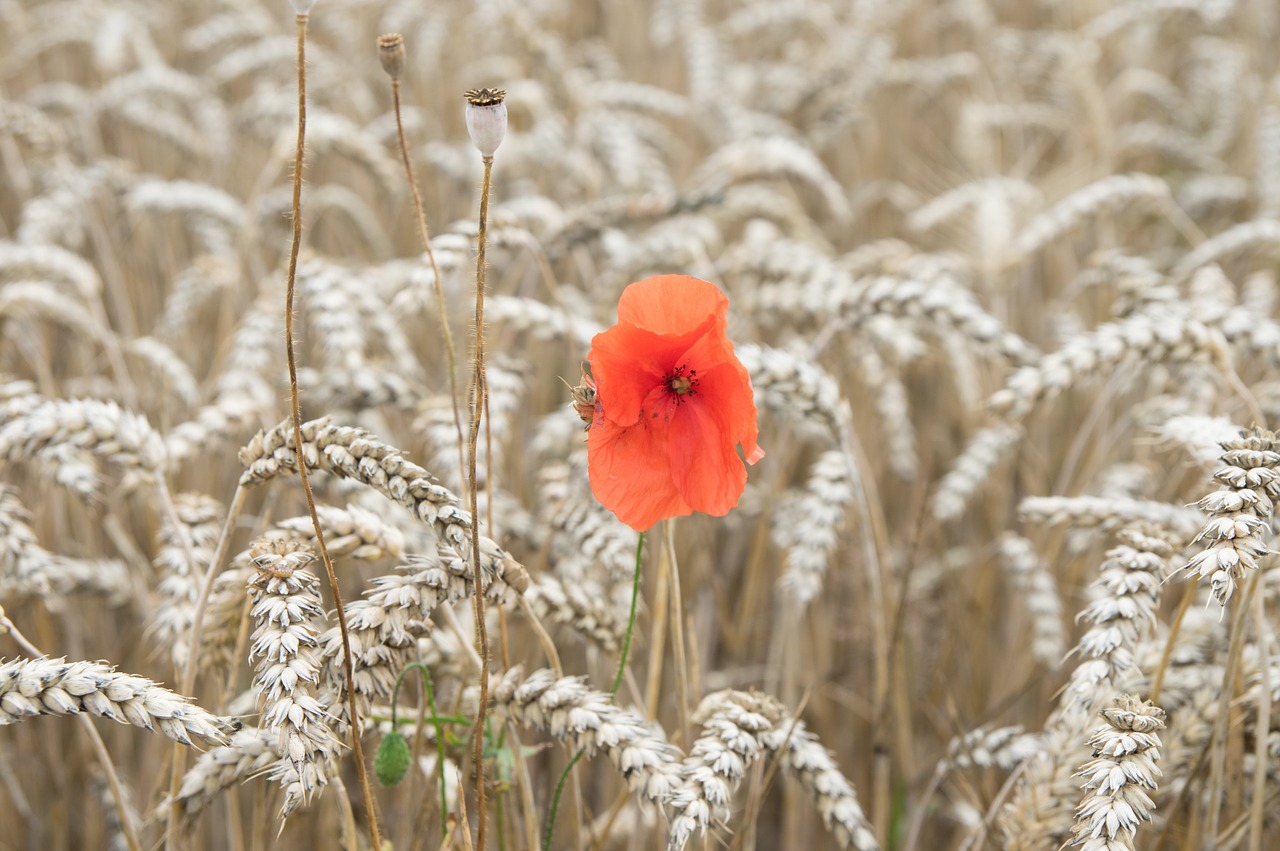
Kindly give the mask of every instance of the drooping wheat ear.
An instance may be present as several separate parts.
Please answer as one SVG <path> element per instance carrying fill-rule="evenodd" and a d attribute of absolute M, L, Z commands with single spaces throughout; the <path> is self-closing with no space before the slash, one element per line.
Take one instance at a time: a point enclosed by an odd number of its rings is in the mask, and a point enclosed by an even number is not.
<path fill-rule="evenodd" d="M 385 558 L 401 558 L 405 550 L 404 533 L 373 512 L 354 504 L 343 507 L 317 504 L 317 511 L 330 553 L 336 557 L 349 557 L 360 560 L 369 561 Z M 300 541 L 311 546 L 316 536 L 310 517 L 305 515 L 281 520 L 264 535 L 269 539 L 281 537 Z"/>
<path fill-rule="evenodd" d="M 1197 505 L 1210 517 L 1193 542 L 1208 541 L 1206 548 L 1194 556 L 1184 569 L 1202 580 L 1209 580 L 1214 597 L 1224 608 L 1247 569 L 1258 569 L 1258 558 L 1270 553 L 1263 540 L 1269 537 L 1275 497 L 1280 496 L 1280 443 L 1273 432 L 1257 427 L 1242 431 L 1237 439 L 1222 444 L 1224 451 L 1221 457 L 1226 466 L 1213 475 L 1223 487 L 1201 499 Z"/>
<path fill-rule="evenodd" d="M 665 804 L 680 782 L 679 751 L 672 746 L 658 727 L 631 710 L 615 706 L 608 694 L 590 689 L 581 677 L 558 678 L 550 669 L 541 669 L 525 677 L 521 666 L 507 670 L 491 692 L 494 713 L 506 715 L 524 726 L 541 730 L 568 744 L 575 750 L 584 749 L 589 757 L 602 750 L 612 764 L 622 773 L 630 789 L 642 798 L 661 805 Z"/>
<path fill-rule="evenodd" d="M 469 598 L 474 591 L 469 569 L 459 557 L 444 550 L 434 556 L 408 555 L 399 572 L 375 578 L 361 600 L 352 601 L 347 607 L 356 698 L 363 709 L 374 701 L 390 699 L 397 677 L 404 666 L 415 657 L 418 638 L 430 634 L 432 626 L 430 618 L 437 607 Z M 325 667 L 326 682 L 343 700 L 334 702 L 334 713 L 345 723 L 346 683 L 342 675 L 342 644 L 340 634 L 333 627 L 320 637 L 321 659 Z M 492 574 L 484 573 L 486 595 L 501 603 L 508 593 L 508 587 Z"/>
<path fill-rule="evenodd" d="M 178 215 L 200 242 L 203 251 L 214 255 L 232 252 L 237 236 L 245 226 L 246 214 L 243 204 L 234 197 L 222 190 L 208 184 L 184 180 L 170 181 L 150 179 L 141 181 L 133 187 L 126 200 L 126 209 L 135 216 L 153 213 Z"/>
<path fill-rule="evenodd" d="M 1157 424 L 1154 430 L 1159 439 L 1166 445 L 1180 447 L 1201 468 L 1216 466 L 1220 461 L 1222 445 L 1236 439 L 1240 428 L 1225 417 L 1220 416 L 1214 417 L 1191 414 L 1178 414 L 1170 417 Z"/>
<path fill-rule="evenodd" d="M 694 175 L 693 182 L 703 194 L 719 193 L 734 185 L 750 181 L 789 178 L 809 186 L 818 192 L 824 200 L 830 213 L 839 221 L 848 221 L 852 215 L 844 190 L 811 149 L 799 141 L 776 135 L 744 139 L 726 144 L 705 160 Z M 724 88 L 716 83 L 715 89 L 721 93 Z"/>
<path fill-rule="evenodd" d="M 839 542 L 847 513 L 854 501 L 855 491 L 849 476 L 851 468 L 839 450 L 829 450 L 821 455 L 810 469 L 810 476 L 803 489 L 792 498 L 781 500 L 773 523 L 772 538 L 776 546 L 785 553 L 786 571 L 778 582 L 780 589 L 802 606 L 806 606 L 821 593 L 824 577 Z"/>
<path fill-rule="evenodd" d="M 12 461 L 34 460 L 42 473 L 76 491 L 82 497 L 91 498 L 98 482 L 87 457 L 96 456 L 113 464 L 125 474 L 125 484 L 131 486 L 158 479 L 165 463 L 164 441 L 142 415 L 129 412 L 113 402 L 84 400 L 48 400 L 0 425 L 0 457 Z"/>
<path fill-rule="evenodd" d="M 316 628 L 324 619 L 317 578 L 303 568 L 316 558 L 313 551 L 295 542 L 260 542 L 251 549 L 251 558 L 257 574 L 248 582 L 255 601 L 251 613 L 257 625 L 252 637 L 250 660 L 256 662 L 254 688 L 263 704 L 263 726 L 278 735 L 278 747 L 296 774 L 298 783 L 287 785 L 282 818 L 309 802 L 312 794 L 329 782 L 342 746 L 328 724 L 328 712 L 317 698 L 320 663 Z"/>
<path fill-rule="evenodd" d="M 187 817 L 194 816 L 215 800 L 223 790 L 283 766 L 287 767 L 292 777 L 281 775 L 278 779 L 288 788 L 298 780 L 291 765 L 280 750 L 278 732 L 261 727 L 245 727 L 232 735 L 226 745 L 212 749 L 200 756 L 183 777 L 177 799 Z"/>
<path fill-rule="evenodd" d="M 1018 503 L 1018 515 L 1023 522 L 1070 526 L 1075 529 L 1094 528 L 1111 531 L 1131 522 L 1142 522 L 1156 525 L 1174 534 L 1193 534 L 1202 521 L 1202 515 L 1196 510 L 1160 501 L 1125 497 L 1095 497 L 1091 496 L 1065 497 L 1048 496 L 1044 497 L 1026 497 Z"/>
<path fill-rule="evenodd" d="M 19 500 L 17 492 L 10 486 L 0 483 L 0 600 L 19 600 L 25 597 L 40 597 L 52 608 L 56 608 L 66 595 L 86 591 L 105 594 L 113 605 L 128 599 L 131 587 L 126 566 L 118 560 L 78 559 L 59 555 L 42 548 L 30 523 L 29 513 Z"/>
<path fill-rule="evenodd" d="M 1205 241 L 1190 252 L 1170 271 L 1170 278 L 1176 283 L 1184 283 L 1198 268 L 1247 250 L 1265 250 L 1273 252 L 1280 243 L 1280 221 L 1272 219 L 1258 219 L 1235 225 Z"/>
<path fill-rule="evenodd" d="M 1040 354 L 1035 347 L 1009 329 L 980 305 L 964 282 L 965 269 L 951 258 L 929 254 L 917 254 L 905 259 L 901 268 L 867 279 L 858 279 L 850 289 L 837 287 L 822 289 L 807 283 L 804 301 L 840 318 L 840 323 L 847 327 L 858 327 L 884 315 L 899 318 L 912 326 L 934 333 L 951 330 L 958 332 L 980 349 L 989 351 L 1017 365 L 1025 366 L 1039 362 Z"/>
<path fill-rule="evenodd" d="M 1114 323 L 1109 323 L 1072 339 L 1061 349 L 1045 356 L 1039 364 L 1022 368 L 1009 377 L 1004 388 L 991 396 L 988 403 L 990 408 L 1008 419 L 1019 420 L 1026 417 L 1036 405 L 1046 402 L 1090 375 L 1111 372 L 1124 364 L 1166 362 L 1181 363 L 1199 361 L 1221 366 L 1228 362 L 1226 343 L 1219 331 L 1182 311 L 1153 306 L 1150 310 Z"/>
<path fill-rule="evenodd" d="M 586 451 L 579 449 L 571 455 L 568 463 L 545 465 L 538 471 L 539 522 L 553 530 L 550 554 L 551 567 L 560 579 L 576 584 L 585 582 L 597 585 L 602 601 L 625 608 L 629 601 L 629 584 L 635 565 L 635 534 L 598 502 L 589 490 Z M 581 429 L 575 429 L 575 436 L 581 434 Z M 618 592 L 610 597 L 610 591 Z"/>
<path fill-rule="evenodd" d="M 999 541 L 999 555 L 1015 590 L 1023 595 L 1031 623 L 1031 655 L 1050 668 L 1058 668 L 1066 649 L 1066 633 L 1063 623 L 1063 608 L 1054 577 L 1030 541 L 1012 532 L 1003 534 Z"/>
<path fill-rule="evenodd" d="M 217 500 L 201 494 L 188 493 L 177 495 L 174 500 L 176 518 L 165 518 L 158 535 L 159 551 L 153 562 L 162 577 L 157 590 L 159 601 L 151 627 L 159 645 L 169 648 L 177 671 L 184 670 L 187 663 L 189 634 L 199 591 L 199 581 L 211 559 L 221 531 L 225 510 Z M 174 525 L 174 520 L 185 525 L 189 550 Z"/>
<path fill-rule="evenodd" d="M 583 348 L 588 347 L 593 336 L 602 330 L 600 326 L 589 318 L 556 307 L 535 299 L 504 295 L 492 295 L 486 303 L 486 313 L 491 324 L 510 332 L 528 332 L 536 339 L 548 341 L 567 340 Z"/>
<path fill-rule="evenodd" d="M 1086 186 L 1067 196 L 1031 221 L 1018 237 L 1011 251 L 1010 262 L 1017 262 L 1082 224 L 1086 219 L 1103 212 L 1113 212 L 1138 202 L 1153 203 L 1162 207 L 1171 203 L 1169 188 L 1163 179 L 1147 174 L 1135 173 L 1108 176 Z"/>
<path fill-rule="evenodd" d="M 817 425 L 838 441 L 852 425 L 852 412 L 848 402 L 842 398 L 838 383 L 826 370 L 801 356 L 783 350 L 750 344 L 736 346 L 736 353 L 751 375 L 757 404 L 771 409 L 799 424 Z"/>
<path fill-rule="evenodd" d="M 761 741 L 767 750 L 778 754 L 784 771 L 794 777 L 814 802 L 825 825 L 841 847 L 858 851 L 878 851 L 879 846 L 873 829 L 866 819 L 854 787 L 841 772 L 829 752 L 805 726 L 803 722 L 784 712 L 771 730 L 761 734 Z"/>
<path fill-rule="evenodd" d="M 1155 764 L 1159 761 L 1161 741 L 1158 732 L 1165 727 L 1165 712 L 1151 703 L 1129 695 L 1122 695 L 1100 713 L 1106 724 L 1095 731 L 1089 741 L 1093 749 L 1093 759 L 1080 768 L 1076 776 L 1084 779 L 1085 795 L 1078 808 L 1071 844 L 1082 847 L 1088 851 L 1132 851 L 1137 827 L 1143 821 L 1149 821 L 1155 805 L 1151 798 L 1161 773 Z"/>
<path fill-rule="evenodd" d="M 961 516 L 972 499 L 990 478 L 998 465 L 1016 451 L 1023 436 L 1023 429 L 1009 422 L 998 421 L 976 433 L 948 471 L 939 482 L 933 498 L 933 514 L 939 520 L 952 520 Z"/>
<path fill-rule="evenodd" d="M 625 620 L 619 617 L 617 607 L 611 607 L 595 594 L 589 593 L 583 582 L 563 581 L 556 574 L 542 573 L 532 580 L 525 594 L 532 610 L 539 620 L 566 626 L 610 655 L 617 654 L 625 629 Z"/>
<path fill-rule="evenodd" d="M 784 707 L 768 695 L 725 690 L 703 698 L 693 720 L 701 725 L 701 731 L 681 769 L 681 783 L 671 798 L 669 807 L 673 813 L 668 834 L 668 851 L 682 850 L 695 833 L 705 833 L 712 821 L 726 818 L 729 814 L 732 795 L 748 768 L 767 752 L 760 738 L 763 733 L 771 729 L 785 713 Z"/>
<path fill-rule="evenodd" d="M 222 744 L 239 723 L 212 714 L 183 697 L 146 678 L 118 672 L 103 662 L 67 662 L 63 659 L 23 659 L 0 664 L 0 727 L 39 715 L 75 715 L 82 712 L 160 733 L 182 745 Z"/>
<path fill-rule="evenodd" d="M 432 475 L 389 445 L 381 442 L 362 429 L 331 425 L 327 417 L 302 424 L 303 454 L 308 468 L 327 472 L 365 484 L 412 511 L 415 517 L 431 526 L 442 541 L 465 558 L 469 552 L 471 516 L 460 507 L 457 497 L 437 482 Z M 245 468 L 240 481 L 245 487 L 265 483 L 281 473 L 297 471 L 297 462 L 291 440 L 292 422 L 287 420 L 269 431 L 260 432 L 240 452 L 240 459 Z M 527 575 L 519 564 L 488 538 L 484 538 L 481 547 L 480 567 L 505 582 L 519 594 L 527 584 Z"/>
<path fill-rule="evenodd" d="M 984 726 L 952 739 L 947 748 L 947 755 L 942 761 L 949 767 L 964 769 L 972 767 L 983 768 L 997 767 L 1005 771 L 1010 771 L 1040 750 L 1041 738 L 1038 734 L 1026 733 L 1021 726 L 1010 726 L 995 728 Z"/>

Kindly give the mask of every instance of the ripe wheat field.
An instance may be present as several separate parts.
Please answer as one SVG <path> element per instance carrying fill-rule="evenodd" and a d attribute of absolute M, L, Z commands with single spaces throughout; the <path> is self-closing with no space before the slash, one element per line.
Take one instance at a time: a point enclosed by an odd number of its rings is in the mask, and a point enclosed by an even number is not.
<path fill-rule="evenodd" d="M 1280 692 L 1273 517 L 1280 482 L 1280 159 L 1280 9 L 1270 0 L 814 0 L 591 2 L 584 0 L 319 0 L 308 11 L 277 0 L 3 0 L 0 4 L 0 707 L 0 851 L 68 849 L 731 849 L 1260 849 L 1280 847 Z M 764 456 L 731 512 L 664 519 L 640 539 L 592 494 L 583 364 L 628 284 L 660 274 L 694 275 L 728 295 L 727 334 L 751 380 Z M 487 161 L 468 136 L 467 112 L 498 107 L 508 127 Z"/>

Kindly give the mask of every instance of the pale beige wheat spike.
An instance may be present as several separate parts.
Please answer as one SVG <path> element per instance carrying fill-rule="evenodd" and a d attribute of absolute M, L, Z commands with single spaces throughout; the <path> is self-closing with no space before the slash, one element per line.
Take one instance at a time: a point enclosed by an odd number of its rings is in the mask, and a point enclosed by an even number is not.
<path fill-rule="evenodd" d="M 28 279 L 46 279 L 68 287 L 88 304 L 96 303 L 101 294 L 102 282 L 98 273 L 91 264 L 75 253 L 53 245 L 22 245 L 0 240 L 0 282 Z"/>
<path fill-rule="evenodd" d="M 720 192 L 736 184 L 760 179 L 792 178 L 816 190 L 824 200 L 828 211 L 837 221 L 848 222 L 853 215 L 844 189 L 810 148 L 797 141 L 776 136 L 733 141 L 723 146 L 704 161 L 691 180 L 703 193 Z"/>
<path fill-rule="evenodd" d="M 124 353 L 139 362 L 143 368 L 140 373 L 154 376 L 155 384 L 175 397 L 184 409 L 189 409 L 199 401 L 199 385 L 189 366 L 169 345 L 154 337 L 136 337 L 127 341 L 124 346 Z M 147 391 L 151 390 L 149 381 Z"/>
<path fill-rule="evenodd" d="M 1157 306 L 1119 321 L 1102 325 L 1090 332 L 1076 336 L 1057 351 L 1045 355 L 1038 364 L 1021 368 L 1008 378 L 1004 387 L 989 398 L 988 407 L 1007 419 L 1019 420 L 1028 416 L 1035 407 L 1048 401 L 1092 375 L 1112 372 L 1125 365 L 1161 362 L 1174 363 L 1207 362 L 1226 370 L 1229 365 L 1228 350 L 1222 332 L 1181 310 Z"/>
<path fill-rule="evenodd" d="M 242 661 L 234 655 L 240 635 L 242 623 L 248 614 L 246 585 L 254 573 L 246 551 L 231 562 L 229 566 L 218 575 L 211 590 L 202 627 L 199 661 L 200 671 L 223 673 L 231 670 Z"/>
<path fill-rule="evenodd" d="M 277 735 L 278 749 L 296 776 L 297 783 L 287 783 L 282 819 L 307 803 L 330 779 L 343 746 L 329 725 L 329 713 L 317 696 L 320 683 L 320 660 L 318 626 L 325 620 L 319 592 L 319 580 L 304 567 L 315 558 L 314 552 L 294 542 L 258 542 L 250 551 L 255 574 L 248 582 L 254 601 L 251 615 L 257 624 L 250 647 L 250 659 L 255 665 L 254 688 L 262 705 L 262 725 Z"/>
<path fill-rule="evenodd" d="M 122 163 L 115 161 L 99 161 L 80 166 L 62 161 L 42 177 L 43 191 L 23 204 L 16 234 L 17 242 L 30 246 L 53 245 L 75 252 L 84 250 L 92 224 L 90 218 L 94 209 L 93 202 L 103 196 L 114 196 L 123 193 L 135 178 Z"/>
<path fill-rule="evenodd" d="M 414 658 L 418 639 L 431 633 L 433 612 L 440 606 L 467 599 L 474 591 L 471 573 L 463 560 L 442 550 L 434 555 L 407 555 L 398 572 L 374 578 L 362 598 L 346 605 L 355 693 L 365 707 L 391 697 L 397 677 L 404 666 Z M 320 637 L 319 644 L 326 684 L 338 697 L 331 702 L 334 715 L 345 722 L 347 715 L 346 693 L 348 688 L 343 673 L 343 641 L 338 628 L 330 628 Z M 507 586 L 491 574 L 484 574 L 488 581 L 483 592 L 496 603 L 504 600 Z"/>
<path fill-rule="evenodd" d="M 937 196 L 913 211 L 906 219 L 907 228 L 916 233 L 927 233 L 978 207 L 985 195 L 995 192 L 1015 200 L 1021 205 L 1029 206 L 1042 201 L 1042 194 L 1038 188 L 1024 180 L 1007 177 L 997 177 L 969 181 Z"/>
<path fill-rule="evenodd" d="M 632 792 L 651 802 L 664 805 L 681 782 L 680 752 L 670 744 L 661 729 L 632 710 L 616 706 L 608 694 L 591 689 L 580 676 L 559 678 L 553 671 L 542 669 L 525 676 L 521 667 L 516 666 L 504 673 L 491 692 L 494 715 L 507 717 L 523 726 L 543 731 L 577 749 L 584 749 L 589 757 L 601 751 L 623 776 Z"/>
<path fill-rule="evenodd" d="M 109 332 L 98 324 L 97 320 L 77 296 L 62 291 L 46 282 L 32 281 L 14 281 L 0 285 L 0 322 L 6 321 L 28 326 L 34 323 L 46 323 L 64 328 L 70 335 L 90 344 L 100 342 Z M 10 325 L 5 336 L 13 338 L 16 326 Z"/>
<path fill-rule="evenodd" d="M 997 421 L 974 434 L 962 452 L 939 482 L 933 497 L 933 514 L 937 519 L 947 521 L 960 517 L 972 499 L 990 478 L 996 468 L 1017 449 L 1023 437 L 1023 430 L 1013 423 Z"/>
<path fill-rule="evenodd" d="M 1247 570 L 1258 570 L 1260 558 L 1270 553 L 1265 543 L 1271 532 L 1270 525 L 1276 496 L 1280 496 L 1280 443 L 1273 432 L 1256 427 L 1250 430 L 1242 430 L 1237 438 L 1222 444 L 1224 466 L 1213 475 L 1221 485 L 1219 490 L 1201 499 L 1197 506 L 1210 516 L 1193 542 L 1207 542 L 1207 546 L 1193 557 L 1183 569 L 1201 580 L 1208 579 L 1215 599 L 1224 608 Z"/>
<path fill-rule="evenodd" d="M 1180 414 L 1169 417 L 1154 425 L 1153 429 L 1159 441 L 1167 447 L 1179 447 L 1201 468 L 1215 467 L 1219 462 L 1223 444 L 1233 440 L 1239 435 L 1239 426 L 1233 423 L 1227 417 L 1190 414 Z"/>
<path fill-rule="evenodd" d="M 539 621 L 563 625 L 609 654 L 616 654 L 625 630 L 625 623 L 619 616 L 617 608 L 604 605 L 597 595 L 590 593 L 590 587 L 577 582 L 563 581 L 554 573 L 542 573 L 532 579 L 524 596 Z"/>
<path fill-rule="evenodd" d="M 1204 266 L 1247 251 L 1264 251 L 1273 255 L 1280 243 L 1280 221 L 1273 219 L 1256 219 L 1237 224 L 1206 240 L 1184 256 L 1170 271 L 1170 278 L 1176 283 L 1183 283 L 1197 270 Z"/>
<path fill-rule="evenodd" d="M 1128 526 L 1119 533 L 1120 543 L 1108 551 L 1091 591 L 1092 599 L 1077 619 L 1090 626 L 1077 643 L 1078 662 L 1060 699 L 1063 704 L 1077 703 L 1088 711 L 1096 710 L 1102 702 L 1111 698 L 1125 684 L 1138 676 L 1138 651 L 1142 640 L 1154 631 L 1161 588 L 1170 568 L 1169 559 L 1174 551 L 1173 536 L 1158 527 L 1137 523 Z"/>
<path fill-rule="evenodd" d="M 1158 732 L 1165 727 L 1166 714 L 1164 710 L 1134 696 L 1123 695 L 1099 713 L 1106 723 L 1094 731 L 1089 741 L 1094 758 L 1080 768 L 1076 776 L 1082 778 L 1085 794 L 1077 810 L 1077 819 L 1070 844 L 1091 851 L 1132 851 L 1137 828 L 1142 821 L 1149 821 L 1155 805 L 1151 796 L 1156 790 L 1161 772 L 1155 765 L 1159 761 L 1161 741 Z"/>
<path fill-rule="evenodd" d="M 886 444 L 888 468 L 904 481 L 914 481 L 917 475 L 919 464 L 916 448 L 917 437 L 909 406 L 907 390 L 895 365 L 890 365 L 873 344 L 856 346 L 853 357 L 858 373 L 866 383 L 873 396 L 881 430 Z"/>
<path fill-rule="evenodd" d="M 946 766 L 960 769 L 997 767 L 1005 771 L 1011 771 L 1039 750 L 1041 737 L 1037 734 L 1026 733 L 1021 726 L 1010 726 L 995 728 L 984 726 L 952 739 L 948 744 L 946 756 L 941 761 Z"/>
<path fill-rule="evenodd" d="M 849 404 L 842 396 L 837 382 L 826 370 L 802 356 L 778 349 L 752 344 L 742 344 L 736 347 L 736 353 L 751 375 L 757 406 L 767 407 L 794 422 L 816 426 L 838 440 L 852 427 L 852 413 Z"/>
<path fill-rule="evenodd" d="M 587 584 L 589 590 L 598 594 L 607 602 L 625 608 L 630 596 L 630 580 L 634 571 L 636 543 L 635 533 L 596 500 L 589 490 L 586 453 L 579 448 L 570 455 L 567 463 L 548 464 L 540 468 L 537 476 L 539 519 L 542 527 L 551 529 L 553 534 L 549 556 L 552 569 L 562 580 L 576 584 Z M 609 590 L 614 592 L 609 600 Z"/>
<path fill-rule="evenodd" d="M 1221 171 L 1223 167 L 1221 161 L 1211 152 L 1197 135 L 1153 121 L 1141 121 L 1122 126 L 1115 134 L 1116 156 L 1123 162 L 1144 161 L 1153 158 L 1165 166 L 1181 167 L 1193 171 L 1211 173 Z"/>
<path fill-rule="evenodd" d="M 1127 497 L 1106 497 L 1084 496 L 1075 497 L 1034 496 L 1022 498 L 1017 507 L 1021 521 L 1057 525 L 1068 525 L 1074 528 L 1100 528 L 1104 530 L 1114 529 L 1131 522 L 1143 522 L 1157 525 L 1175 534 L 1193 534 L 1203 521 L 1203 515 L 1196 510 L 1162 501 Z"/>
<path fill-rule="evenodd" d="M 394 448 L 361 429 L 333 426 L 326 417 L 302 424 L 303 454 L 309 469 L 320 470 L 367 485 L 412 512 L 416 518 L 432 527 L 442 542 L 464 556 L 470 552 L 469 542 L 472 517 L 463 510 L 457 497 L 426 471 Z M 259 432 L 240 452 L 241 463 L 246 468 L 240 480 L 242 486 L 262 485 L 282 473 L 295 472 L 298 464 L 293 449 L 292 420 L 286 420 L 269 431 Z M 523 568 L 486 536 L 482 541 L 481 568 L 501 581 L 511 572 L 510 580 L 502 583 L 519 593 L 528 582 Z"/>
<path fill-rule="evenodd" d="M 207 184 L 185 180 L 168 181 L 156 179 L 139 181 L 126 197 L 126 209 L 133 215 L 140 218 L 147 215 L 173 215 L 179 217 L 199 241 L 204 252 L 212 254 L 226 253 L 234 247 L 237 236 L 246 225 L 246 212 L 241 202 L 225 191 Z"/>
<path fill-rule="evenodd" d="M 825 825 L 841 848 L 859 851 L 878 851 L 879 847 L 874 831 L 865 816 L 853 786 L 838 768 L 830 753 L 806 727 L 803 722 L 784 712 L 771 730 L 761 734 L 761 741 L 768 750 L 777 754 L 784 772 L 795 778 L 814 803 Z"/>
<path fill-rule="evenodd" d="M 222 744 L 237 725 L 232 721 L 214 715 L 181 696 L 146 678 L 118 672 L 106 663 L 45 658 L 16 660 L 0 664 L 0 727 L 39 715 L 74 715 L 83 712 L 150 731 L 157 731 L 182 745 Z"/>
<path fill-rule="evenodd" d="M 935 255 L 916 254 L 906 259 L 901 268 L 867 279 L 853 281 L 852 288 L 820 288 L 812 282 L 806 284 L 806 302 L 839 318 L 843 326 L 856 328 L 876 318 L 886 315 L 897 317 L 914 326 L 922 326 L 931 330 L 953 329 L 980 347 L 994 352 L 1018 365 L 1033 364 L 1040 360 L 1040 354 L 1032 345 L 1009 329 L 980 305 L 963 282 L 960 269 L 950 259 Z"/>
<path fill-rule="evenodd" d="M 67 595 L 84 591 L 106 594 L 111 605 L 126 601 L 132 589 L 125 563 L 112 559 L 83 559 L 66 557 L 49 551 L 39 544 L 36 534 L 29 524 L 30 517 L 14 489 L 0 482 L 0 601 L 16 602 L 28 597 L 41 597 L 51 609 L 58 610 Z"/>
<path fill-rule="evenodd" d="M 180 341 L 185 341 L 193 323 L 197 321 L 208 304 L 221 293 L 233 289 L 239 272 L 226 256 L 205 254 L 196 258 L 174 278 L 166 293 L 162 312 L 154 327 L 153 335 L 171 344 Z"/>
<path fill-rule="evenodd" d="M 177 799 L 187 817 L 196 815 L 216 799 L 223 790 L 269 772 L 283 761 L 283 755 L 279 748 L 279 736 L 275 731 L 260 727 L 245 727 L 232 735 L 226 745 L 214 748 L 201 755 L 183 777 Z"/>
<path fill-rule="evenodd" d="M 168 648 L 177 671 L 185 669 L 188 652 L 187 641 L 199 591 L 199 580 L 212 558 L 223 525 L 224 507 L 216 500 L 203 494 L 183 493 L 174 497 L 174 517 L 165 517 L 157 536 L 159 547 L 154 564 L 161 578 L 157 589 L 158 603 L 150 628 L 159 646 Z M 184 536 L 174 525 L 175 520 L 186 527 Z"/>
<path fill-rule="evenodd" d="M 1063 624 L 1063 606 L 1054 577 L 1029 540 L 1012 532 L 1006 532 L 999 540 L 999 556 L 1014 589 L 1023 596 L 1031 624 L 1031 655 L 1052 670 L 1061 664 L 1066 648 L 1066 631 Z"/>
<path fill-rule="evenodd" d="M 795 493 L 792 498 L 781 500 L 772 527 L 772 541 L 785 555 L 785 571 L 778 583 L 779 589 L 789 598 L 805 607 L 821 594 L 824 579 L 842 536 L 848 512 L 855 499 L 854 485 L 849 478 L 851 466 L 839 450 L 828 450 L 811 465 L 809 478 L 803 489 Z"/>
<path fill-rule="evenodd" d="M 64 466 L 71 463 L 79 471 L 86 455 L 100 458 L 116 466 L 124 473 L 126 484 L 132 486 L 144 481 L 155 481 L 162 474 L 165 463 L 164 442 L 143 416 L 128 411 L 113 402 L 83 399 L 79 400 L 47 400 L 0 425 L 0 457 L 10 461 L 34 461 L 42 473 L 58 481 L 65 472 Z M 96 485 L 95 476 L 85 478 L 78 474 L 69 483 L 83 496 L 90 497 Z"/>
<path fill-rule="evenodd" d="M 317 513 L 324 531 L 326 547 L 334 557 L 348 556 L 356 559 L 370 561 L 383 558 L 401 558 L 405 551 L 405 537 L 398 528 L 376 513 L 355 504 L 340 508 L 328 505 L 316 505 Z M 286 536 L 314 547 L 315 535 L 314 525 L 308 515 L 279 520 L 264 536 L 269 539 Z"/>
<path fill-rule="evenodd" d="M 696 833 L 705 833 L 713 821 L 721 821 L 729 816 L 733 793 L 747 771 L 767 753 L 760 735 L 772 728 L 785 711 L 781 704 L 766 694 L 725 691 L 712 694 L 703 699 L 693 719 L 702 727 L 681 767 L 681 782 L 667 805 L 672 812 L 667 845 L 669 851 L 682 850 Z"/>
<path fill-rule="evenodd" d="M 497 294 L 486 299 L 486 317 L 496 327 L 515 332 L 528 332 L 534 339 L 550 341 L 567 340 L 579 347 L 589 346 L 593 336 L 602 330 L 601 326 L 590 320 L 535 299 Z"/>
<path fill-rule="evenodd" d="M 1024 258 L 1079 226 L 1086 220 L 1104 212 L 1117 211 L 1139 202 L 1153 203 L 1161 206 L 1170 203 L 1171 198 L 1168 185 L 1164 180 L 1148 174 L 1134 173 L 1107 176 L 1070 194 L 1031 221 L 1022 231 L 1011 250 L 1010 262 Z"/>

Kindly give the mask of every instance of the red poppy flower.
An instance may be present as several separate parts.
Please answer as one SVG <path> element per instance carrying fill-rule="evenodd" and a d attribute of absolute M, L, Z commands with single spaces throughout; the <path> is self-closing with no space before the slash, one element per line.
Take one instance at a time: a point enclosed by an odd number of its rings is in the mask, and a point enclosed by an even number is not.
<path fill-rule="evenodd" d="M 729 299 L 711 283 L 683 275 L 662 275 L 629 285 L 620 297 L 618 324 L 593 338 L 589 359 L 596 386 L 596 408 L 588 434 L 589 472 L 594 496 L 626 524 L 642 532 L 660 520 L 697 511 L 722 516 L 736 505 L 746 482 L 746 469 L 735 448 L 741 444 L 750 465 L 765 455 L 757 444 L 757 414 L 750 378 L 725 333 Z"/>

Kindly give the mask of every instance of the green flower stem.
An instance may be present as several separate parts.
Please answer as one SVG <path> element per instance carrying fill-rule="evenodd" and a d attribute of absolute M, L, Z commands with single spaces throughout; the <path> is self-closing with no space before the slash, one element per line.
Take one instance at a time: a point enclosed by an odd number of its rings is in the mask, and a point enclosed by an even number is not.
<path fill-rule="evenodd" d="M 416 668 L 421 672 L 433 724 L 436 734 L 440 795 L 441 799 L 441 825 L 442 835 L 447 835 L 447 793 L 445 773 L 445 751 L 443 721 L 457 722 L 453 717 L 445 719 L 438 715 L 429 670 L 422 662 L 415 661 L 410 663 L 400 672 L 393 690 L 392 703 L 392 716 L 391 721 L 393 730 L 397 728 L 397 711 L 399 690 L 407 673 Z"/>
<path fill-rule="evenodd" d="M 611 687 L 610 696 L 615 698 L 620 687 L 625 671 L 635 623 L 640 584 L 644 538 L 644 533 L 640 532 L 638 540 L 628 623 L 621 650 L 618 668 Z M 580 748 L 573 756 L 560 776 L 554 792 L 543 842 L 543 851 L 550 851 L 558 808 L 564 787 L 571 771 L 586 751 Z"/>

